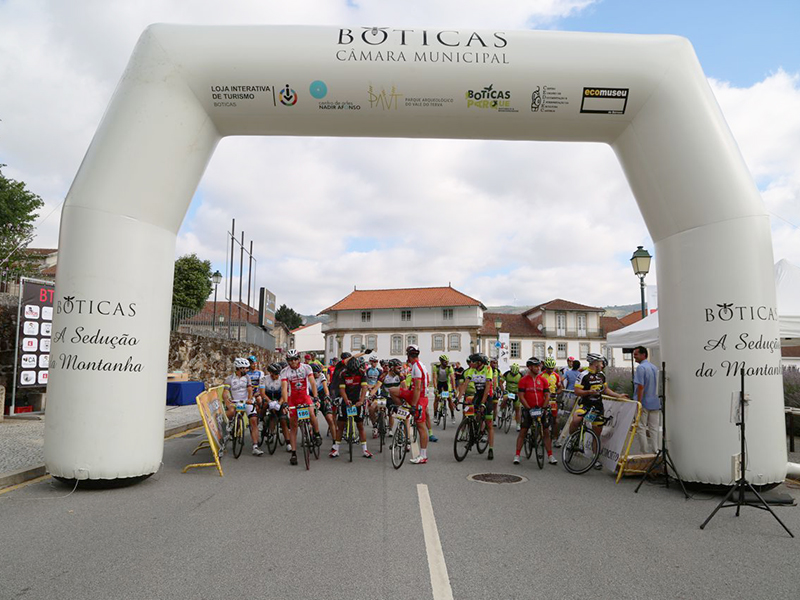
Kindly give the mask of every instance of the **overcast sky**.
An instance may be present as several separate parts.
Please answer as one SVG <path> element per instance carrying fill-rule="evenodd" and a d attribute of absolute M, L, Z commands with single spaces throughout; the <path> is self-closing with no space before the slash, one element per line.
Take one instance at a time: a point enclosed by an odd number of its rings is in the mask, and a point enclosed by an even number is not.
<path fill-rule="evenodd" d="M 258 285 L 270 288 L 279 300 L 302 313 L 317 313 L 354 289 L 451 285 L 489 305 L 508 304 L 531 305 L 558 297 L 595 306 L 638 302 L 638 284 L 628 261 L 637 244 L 655 250 L 612 149 L 604 145 L 471 141 L 307 138 L 224 138 L 213 157 L 179 233 L 175 256 L 195 252 L 225 274 L 226 232 L 233 217 L 245 230 L 259 261 Z M 544 29 L 632 33 L 673 33 L 690 38 L 772 218 L 775 258 L 800 263 L 800 57 L 796 39 L 800 23 L 800 2 L 599 0 L 528 0 L 485 2 L 469 0 L 390 0 L 197 1 L 141 0 L 136 2 L 0 0 L 0 162 L 6 175 L 23 181 L 45 200 L 33 247 L 57 246 L 60 207 L 140 33 L 149 23 L 439 26 L 503 30 Z M 403 226 L 409 214 L 426 214 L 424 226 L 412 232 Z M 583 225 L 592 236 L 577 238 L 572 233 Z M 654 269 L 646 282 L 657 283 Z M 591 269 L 592 287 L 584 290 Z"/>

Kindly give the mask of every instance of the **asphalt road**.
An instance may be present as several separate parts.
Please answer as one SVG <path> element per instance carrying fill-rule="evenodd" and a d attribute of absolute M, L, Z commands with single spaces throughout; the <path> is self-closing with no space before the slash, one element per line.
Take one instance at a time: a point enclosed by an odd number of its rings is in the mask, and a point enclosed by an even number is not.
<path fill-rule="evenodd" d="M 309 471 L 288 465 L 288 455 L 224 457 L 225 478 L 210 468 L 181 473 L 200 437 L 181 437 L 166 441 L 164 464 L 158 475 L 127 489 L 74 491 L 49 479 L 0 495 L 0 598 L 110 599 L 229 598 L 434 599 L 417 485 L 427 485 L 454 599 L 521 598 L 796 598 L 800 548 L 766 512 L 746 507 L 738 519 L 726 508 L 701 532 L 699 526 L 719 500 L 705 495 L 685 502 L 679 492 L 648 484 L 634 496 L 635 479 L 616 484 L 609 475 L 593 471 L 581 476 L 569 475 L 561 465 L 538 469 L 534 460 L 512 465 L 514 434 L 497 434 L 494 462 L 474 453 L 458 464 L 452 457 L 452 427 L 431 447 L 428 465 L 407 464 L 395 472 L 386 451 L 372 459 L 327 459 L 328 441 Z M 488 485 L 467 480 L 468 475 L 481 472 L 518 473 L 529 479 L 517 485 Z M 784 522 L 800 536 L 800 511 L 796 507 L 775 509 Z"/>

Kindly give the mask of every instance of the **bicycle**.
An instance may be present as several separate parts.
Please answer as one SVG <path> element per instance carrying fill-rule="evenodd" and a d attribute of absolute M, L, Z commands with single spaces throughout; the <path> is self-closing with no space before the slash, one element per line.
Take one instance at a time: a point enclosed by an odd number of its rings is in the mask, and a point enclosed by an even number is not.
<path fill-rule="evenodd" d="M 498 412 L 498 430 L 502 430 L 507 434 L 510 430 L 511 424 L 514 418 L 515 411 L 514 404 L 516 400 L 516 394 L 512 392 L 508 392 Z"/>
<path fill-rule="evenodd" d="M 358 414 L 359 408 L 352 404 L 346 407 L 346 416 L 345 427 L 342 436 L 342 441 L 346 441 L 348 444 L 349 456 L 349 462 L 352 462 L 353 458 L 353 445 L 360 442 L 360 438 L 355 419 Z"/>
<path fill-rule="evenodd" d="M 582 474 L 590 470 L 598 460 L 601 449 L 601 445 L 599 437 L 592 427 L 596 423 L 600 424 L 607 423 L 611 418 L 601 418 L 596 408 L 591 408 L 584 415 L 581 421 L 580 428 L 568 436 L 562 448 L 562 461 L 567 471 L 574 474 Z"/>
<path fill-rule="evenodd" d="M 261 419 L 260 445 L 266 444 L 267 449 L 272 456 L 276 450 L 278 445 L 284 446 L 285 442 L 279 413 L 268 408 L 267 409 Z"/>
<path fill-rule="evenodd" d="M 246 402 L 237 402 L 235 405 L 235 412 L 233 420 L 233 429 L 231 437 L 232 446 L 234 457 L 238 459 L 242 452 L 244 445 L 244 432 L 246 421 Z"/>
<path fill-rule="evenodd" d="M 434 415 L 434 423 L 437 425 L 442 425 L 442 429 L 446 431 L 447 419 L 447 409 L 449 405 L 450 391 L 440 391 L 439 396 L 438 407 Z"/>
<path fill-rule="evenodd" d="M 386 398 L 380 396 L 375 399 L 376 405 L 376 427 L 378 432 L 379 442 L 379 450 L 381 453 L 385 442 L 388 421 L 386 404 L 387 404 Z"/>
<path fill-rule="evenodd" d="M 484 406 L 481 404 L 476 415 L 474 405 L 461 402 L 464 412 L 464 416 L 456 431 L 454 442 L 454 453 L 455 459 L 459 462 L 463 461 L 466 456 L 474 445 L 479 454 L 482 454 L 488 446 L 488 432 L 486 429 L 486 422 L 484 418 Z"/>
<path fill-rule="evenodd" d="M 312 405 L 309 404 L 305 405 L 299 405 L 295 407 L 289 407 L 289 410 L 296 410 L 298 423 L 298 431 L 300 435 L 300 441 L 297 445 L 302 447 L 304 462 L 307 471 L 310 469 L 310 457 L 313 453 L 318 460 L 319 456 L 319 447 L 313 434 L 310 419 L 310 410 Z"/>
<path fill-rule="evenodd" d="M 393 436 L 390 445 L 390 450 L 393 467 L 398 470 L 403 463 L 411 442 L 409 434 L 410 431 L 416 431 L 416 424 L 413 417 L 411 406 L 405 404 L 395 407 L 394 414 L 394 421 Z"/>
<path fill-rule="evenodd" d="M 525 452 L 526 458 L 529 459 L 535 450 L 538 468 L 543 470 L 545 449 L 543 436 L 544 428 L 542 421 L 544 414 L 544 409 L 540 407 L 529 409 L 533 422 L 526 434 L 523 447 Z"/>

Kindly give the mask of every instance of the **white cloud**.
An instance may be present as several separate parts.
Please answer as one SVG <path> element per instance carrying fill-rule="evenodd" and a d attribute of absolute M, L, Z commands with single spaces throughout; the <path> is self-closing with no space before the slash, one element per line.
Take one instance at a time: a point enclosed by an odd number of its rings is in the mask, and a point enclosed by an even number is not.
<path fill-rule="evenodd" d="M 234 216 L 253 241 L 259 261 L 259 284 L 271 288 L 282 302 L 304 313 L 319 311 L 349 293 L 354 285 L 365 288 L 451 285 L 489 304 L 529 304 L 560 297 L 592 305 L 638 302 L 638 286 L 627 260 L 636 245 L 653 246 L 613 151 L 603 145 L 439 140 L 299 138 L 226 138 L 213 157 L 177 242 L 177 254 L 195 252 L 224 271 L 226 251 L 225 234 Z M 3 172 L 26 183 L 46 200 L 45 215 L 63 199 L 141 31 L 153 21 L 211 24 L 280 23 L 471 27 L 512 29 L 557 27 L 559 20 L 592 4 L 587 0 L 548 0 L 499 4 L 460 0 L 391 2 L 367 0 L 352 3 L 323 0 L 285 3 L 150 0 L 138 3 L 14 1 L 0 3 L 0 81 L 5 82 L 0 101 L 0 161 L 10 164 Z M 747 89 L 712 80 L 712 85 L 748 164 L 762 189 L 768 210 L 796 224 L 800 220 L 800 83 L 797 76 L 780 71 Z M 797 229 L 776 218 L 773 222 L 775 255 L 800 263 Z M 57 244 L 58 211 L 40 227 L 36 246 Z"/>

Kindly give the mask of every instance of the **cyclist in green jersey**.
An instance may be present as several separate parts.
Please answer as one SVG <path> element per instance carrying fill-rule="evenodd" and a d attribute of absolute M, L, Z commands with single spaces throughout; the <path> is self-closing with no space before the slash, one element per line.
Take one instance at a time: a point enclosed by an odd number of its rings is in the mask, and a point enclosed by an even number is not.
<path fill-rule="evenodd" d="M 453 367 L 449 363 L 449 357 L 444 354 L 439 357 L 439 362 L 433 365 L 433 382 L 435 387 L 434 414 L 437 413 L 440 400 L 440 395 L 444 390 L 450 394 L 447 400 L 451 415 L 452 423 L 455 424 L 454 410 L 454 404 L 452 396 L 455 389 L 455 372 Z"/>
<path fill-rule="evenodd" d="M 487 459 L 493 461 L 493 452 L 494 430 L 493 426 L 494 404 L 492 397 L 492 381 L 493 373 L 489 365 L 488 357 L 482 354 L 473 354 L 468 359 L 469 367 L 464 374 L 465 378 L 459 390 L 459 395 L 467 405 L 474 404 L 476 409 L 484 405 L 484 417 L 488 434 L 488 441 L 489 449 Z"/>
<path fill-rule="evenodd" d="M 502 376 L 501 381 L 504 387 L 506 395 L 504 402 L 512 402 L 515 410 L 515 419 L 517 430 L 519 432 L 521 427 L 520 418 L 520 409 L 521 405 L 518 393 L 518 388 L 519 382 L 522 377 L 519 365 L 514 363 L 506 373 Z M 511 397 L 513 394 L 513 400 Z"/>

